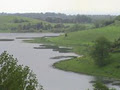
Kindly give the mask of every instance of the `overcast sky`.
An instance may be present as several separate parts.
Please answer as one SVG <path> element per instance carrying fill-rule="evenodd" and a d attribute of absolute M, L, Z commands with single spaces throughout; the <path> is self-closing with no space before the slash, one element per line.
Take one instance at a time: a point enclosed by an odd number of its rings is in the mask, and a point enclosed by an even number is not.
<path fill-rule="evenodd" d="M 42 12 L 44 13 L 45 12 L 57 12 L 69 14 L 120 14 L 120 0 L 0 0 L 0 12 L 14 13 L 18 12 L 20 13 L 33 12 L 37 12 L 35 13 L 40 12 L 38 13 Z"/>

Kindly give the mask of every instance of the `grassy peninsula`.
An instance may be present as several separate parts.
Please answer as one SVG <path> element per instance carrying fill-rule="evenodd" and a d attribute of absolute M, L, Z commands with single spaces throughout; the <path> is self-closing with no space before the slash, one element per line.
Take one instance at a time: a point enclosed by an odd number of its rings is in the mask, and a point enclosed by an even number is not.
<path fill-rule="evenodd" d="M 66 38 L 65 35 L 62 35 L 58 37 L 50 38 L 37 38 L 33 40 L 29 40 L 26 42 L 37 43 L 53 43 L 57 45 L 64 46 L 68 46 L 72 47 L 74 52 L 78 54 L 83 55 L 83 57 L 81 57 L 69 60 L 61 61 L 54 64 L 53 66 L 59 69 L 65 70 L 66 71 L 70 71 L 74 72 L 87 74 L 92 75 L 103 76 L 107 77 L 118 78 L 120 79 L 120 71 L 119 73 L 120 67 L 120 63 L 119 56 L 120 58 L 120 53 L 112 53 L 111 55 L 111 59 L 113 63 L 110 64 L 104 67 L 99 67 L 95 64 L 93 60 L 89 55 L 88 53 L 89 53 L 91 47 L 96 39 L 97 38 L 101 36 L 104 36 L 112 42 L 120 37 L 120 26 L 110 25 L 112 26 L 108 26 L 100 28 L 88 30 L 81 31 L 69 33 L 68 33 Z"/>

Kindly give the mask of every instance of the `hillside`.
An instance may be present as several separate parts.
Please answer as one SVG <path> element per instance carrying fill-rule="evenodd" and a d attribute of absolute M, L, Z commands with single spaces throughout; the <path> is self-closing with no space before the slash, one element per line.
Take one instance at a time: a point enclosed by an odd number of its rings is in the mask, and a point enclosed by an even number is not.
<path fill-rule="evenodd" d="M 120 74 L 119 69 L 120 71 L 119 65 L 120 67 L 119 61 L 120 55 L 119 51 L 118 53 L 111 53 L 111 59 L 112 63 L 106 66 L 101 68 L 96 65 L 95 64 L 93 60 L 88 54 L 93 43 L 96 39 L 97 38 L 101 36 L 104 36 L 112 42 L 119 38 L 120 36 L 120 26 L 116 25 L 111 25 L 109 26 L 96 29 L 87 30 L 74 32 L 70 33 L 67 33 L 67 34 L 66 38 L 65 35 L 62 35 L 58 37 L 50 38 L 44 39 L 46 38 L 37 38 L 33 40 L 29 40 L 26 42 L 37 43 L 53 43 L 60 46 L 68 46 L 73 47 L 73 51 L 78 54 L 81 55 L 85 55 L 82 57 L 69 60 L 61 61 L 54 64 L 54 67 L 67 71 L 70 71 L 79 73 L 83 73 L 93 75 L 109 77 L 116 78 L 120 78 Z"/>
<path fill-rule="evenodd" d="M 4 16 L 0 16 L 0 32 L 28 32 L 26 31 L 30 32 L 34 31 L 36 28 L 36 30 L 39 29 L 45 29 L 42 27 L 45 27 L 45 25 L 49 25 L 49 23 L 44 21 L 30 18 L 18 16 L 10 16 L 6 15 Z M 39 27 L 42 26 L 41 28 Z"/>
<path fill-rule="evenodd" d="M 43 32 L 41 31 L 48 32 L 70 32 L 77 31 L 79 27 L 79 30 L 83 30 L 92 28 L 95 26 L 92 24 L 78 24 L 72 23 L 74 24 L 66 23 L 51 23 L 37 19 L 30 18 L 21 16 L 5 15 L 0 15 L 0 32 Z"/>
<path fill-rule="evenodd" d="M 66 37 L 63 35 L 60 36 L 55 38 L 48 38 L 47 40 L 41 40 L 40 38 L 36 38 L 35 40 L 28 41 L 31 42 L 40 43 L 42 41 L 42 42 L 47 41 L 48 43 L 48 41 L 52 43 L 54 43 L 58 45 L 66 46 L 70 46 L 73 47 L 73 51 L 74 51 L 79 54 L 83 54 L 86 53 L 86 49 L 88 52 L 88 46 L 91 46 L 96 39 L 97 38 L 101 36 L 105 36 L 107 38 L 111 41 L 115 41 L 114 40 L 119 38 L 120 36 L 120 26 L 112 25 L 110 26 L 99 28 L 88 30 L 79 31 L 75 32 L 67 33 L 67 37 Z"/>
<path fill-rule="evenodd" d="M 110 40 L 112 42 L 119 38 L 120 36 L 120 26 L 113 25 L 105 27 L 96 29 L 95 29 L 83 31 L 73 32 L 75 33 L 70 33 L 69 32 L 68 37 L 61 36 L 56 38 L 53 38 L 49 39 L 50 41 L 58 44 L 59 45 L 68 45 L 73 47 L 74 48 L 74 52 L 84 55 L 84 56 L 79 58 L 63 61 L 55 63 L 54 66 L 59 69 L 75 72 L 79 73 L 83 73 L 93 75 L 109 77 L 116 78 L 120 78 L 120 71 L 119 73 L 120 68 L 117 68 L 120 66 L 120 62 L 119 57 L 120 59 L 120 53 L 111 53 L 111 62 L 110 64 L 106 66 L 101 68 L 99 67 L 95 64 L 93 59 L 88 55 L 90 51 L 90 49 L 93 43 L 98 37 L 103 36 Z M 59 39 L 59 43 L 58 41 Z"/>
<path fill-rule="evenodd" d="M 56 22 L 57 23 L 61 22 L 64 23 L 62 22 L 67 23 L 71 23 L 69 22 L 73 23 L 71 20 L 75 18 L 77 15 L 68 15 L 61 13 L 45 12 L 47 13 L 17 13 L 13 14 L 7 13 L 0 13 L 0 15 L 12 15 L 21 16 L 28 17 L 36 19 L 44 20 L 52 22 Z M 111 15 L 84 15 L 92 19 L 92 23 L 93 22 L 97 20 L 106 20 L 113 19 L 117 16 Z M 55 20 L 53 21 L 47 20 L 49 19 L 47 18 L 51 19 L 50 18 Z M 81 13 L 80 16 L 82 16 Z"/>

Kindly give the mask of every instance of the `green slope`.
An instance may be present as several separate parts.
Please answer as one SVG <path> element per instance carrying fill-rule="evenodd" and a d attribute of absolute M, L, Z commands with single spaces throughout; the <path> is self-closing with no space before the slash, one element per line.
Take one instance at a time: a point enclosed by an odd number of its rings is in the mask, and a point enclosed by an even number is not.
<path fill-rule="evenodd" d="M 34 19 L 20 16 L 4 15 L 0 15 L 0 32 L 27 32 L 32 31 L 32 32 L 36 31 L 47 30 L 54 32 L 66 32 L 77 31 L 79 27 L 80 28 L 82 28 L 78 30 L 83 30 L 92 28 L 95 26 L 92 24 L 74 24 L 76 23 L 72 24 L 68 23 L 64 24 L 63 22 L 63 24 L 59 23 L 51 23 L 37 19 Z M 41 23 L 41 21 L 43 26 L 38 29 L 35 28 L 35 24 L 37 26 L 38 23 Z M 26 29 L 23 29 L 24 26 L 27 27 Z M 28 27 L 29 27 L 31 28 L 28 29 Z M 22 22 L 19 21 L 23 20 L 22 21 Z"/>
<path fill-rule="evenodd" d="M 42 40 L 43 39 L 37 38 L 34 40 L 28 41 L 31 42 L 39 43 L 47 41 L 48 43 L 48 41 L 54 43 L 58 45 L 66 46 L 70 46 L 73 47 L 74 52 L 78 53 L 79 54 L 83 54 L 87 52 L 88 50 L 88 46 L 91 46 L 96 39 L 97 38 L 101 36 L 105 36 L 107 38 L 111 41 L 113 41 L 118 38 L 120 37 L 120 26 L 108 26 L 106 27 L 95 29 L 80 31 L 69 33 L 67 35 L 67 37 L 66 37 L 63 35 L 60 36 L 55 38 L 50 38 Z"/>
<path fill-rule="evenodd" d="M 84 55 L 83 57 L 73 59 L 64 61 L 61 61 L 54 64 L 54 68 L 55 66 L 56 68 L 68 71 L 71 71 L 79 73 L 83 73 L 93 75 L 103 76 L 116 78 L 120 78 L 120 62 L 119 57 L 120 59 L 120 53 L 115 53 L 111 55 L 111 57 L 112 63 L 107 66 L 101 68 L 95 65 L 93 60 L 88 54 L 89 50 L 90 52 L 90 47 L 91 47 L 93 43 L 96 39 L 97 38 L 101 36 L 105 36 L 107 38 L 112 42 L 120 37 L 120 26 L 110 25 L 112 26 L 109 26 L 101 28 L 89 30 L 75 32 L 69 33 L 68 34 L 66 38 L 64 35 L 58 36 L 60 37 L 50 38 L 46 38 L 48 39 L 42 38 L 37 38 L 33 40 L 28 41 L 28 42 L 39 43 L 48 43 L 46 42 L 52 43 L 63 46 L 69 46 L 73 47 L 73 51 L 76 53 Z"/>
<path fill-rule="evenodd" d="M 53 42 L 56 43 L 61 44 L 62 41 L 62 45 L 69 45 L 73 47 L 75 51 L 76 52 L 80 54 L 88 53 L 90 49 L 89 46 L 91 46 L 96 39 L 97 38 L 101 36 L 105 36 L 107 38 L 112 42 L 116 39 L 118 39 L 120 36 L 120 26 L 116 26 L 112 25 L 114 26 L 109 26 L 97 29 L 90 30 L 86 31 L 82 31 L 71 33 L 69 33 L 67 38 L 66 38 L 63 36 L 62 36 L 55 38 L 49 39 Z M 112 53 L 111 56 L 112 63 L 106 66 L 101 68 L 96 65 L 95 64 L 92 58 L 87 55 L 83 56 L 83 57 L 70 60 L 65 61 L 61 61 L 54 64 L 55 67 L 63 70 L 71 71 L 79 73 L 83 73 L 92 75 L 103 76 L 107 77 L 120 78 L 120 71 L 119 73 L 120 67 L 119 69 L 120 63 L 119 65 L 120 61 L 119 59 L 120 57 L 120 53 Z"/>
<path fill-rule="evenodd" d="M 12 16 L 8 15 L 10 16 L 7 15 L 5 16 L 0 16 L 0 32 L 14 32 L 14 30 L 11 31 L 12 28 L 18 28 L 18 26 L 20 26 L 21 24 L 21 26 L 29 24 L 29 23 L 33 25 L 34 24 L 41 23 L 42 22 L 44 24 L 50 24 L 47 22 L 35 19 L 25 17 L 17 16 Z M 19 22 L 15 23 L 15 20 L 19 20 L 17 21 L 23 20 L 23 22 Z"/>
<path fill-rule="evenodd" d="M 67 37 L 64 37 L 64 35 L 59 37 L 49 39 L 53 42 L 54 42 L 65 45 L 74 45 L 83 44 L 90 43 L 95 40 L 97 40 L 95 39 L 101 36 L 104 36 L 108 38 L 108 39 L 112 41 L 117 38 L 120 37 L 120 27 L 119 26 L 115 27 L 117 26 L 109 26 L 105 27 L 96 29 L 88 30 L 81 31 L 70 33 L 69 32 Z"/>

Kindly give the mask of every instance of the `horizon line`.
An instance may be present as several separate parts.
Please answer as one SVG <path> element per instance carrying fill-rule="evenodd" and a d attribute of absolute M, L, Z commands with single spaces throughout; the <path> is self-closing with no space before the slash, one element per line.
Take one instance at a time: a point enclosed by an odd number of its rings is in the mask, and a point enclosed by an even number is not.
<path fill-rule="evenodd" d="M 44 13 L 42 14 L 51 13 L 59 14 L 72 15 L 111 15 L 116 16 L 120 15 L 119 13 L 108 13 L 110 14 L 106 13 L 91 13 L 93 14 L 89 13 L 78 13 L 80 12 L 76 13 L 78 12 L 74 13 L 69 13 L 59 12 L 55 12 L 50 11 L 46 12 L 0 12 L 0 14 L 31 14 L 29 13 L 34 14 L 39 14 Z"/>

